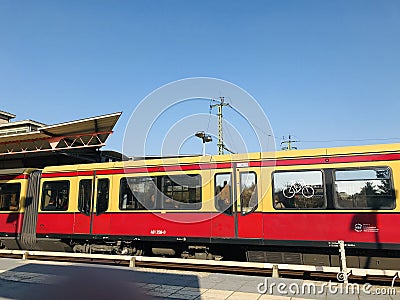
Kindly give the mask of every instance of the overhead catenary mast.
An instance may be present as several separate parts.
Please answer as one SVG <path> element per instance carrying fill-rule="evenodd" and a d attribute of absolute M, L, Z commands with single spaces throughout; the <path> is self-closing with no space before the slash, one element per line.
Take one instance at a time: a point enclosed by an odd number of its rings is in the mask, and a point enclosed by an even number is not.
<path fill-rule="evenodd" d="M 218 148 L 218 154 L 220 155 L 224 154 L 224 149 L 231 153 L 234 153 L 226 147 L 225 146 L 223 140 L 223 107 L 226 106 L 230 106 L 230 104 L 229 103 L 225 103 L 225 101 L 224 97 L 219 97 L 219 100 L 211 99 L 211 101 L 216 102 L 218 103 L 210 105 L 210 112 L 214 107 L 218 107 L 218 114 L 217 112 L 218 120 L 218 144 L 217 142 Z"/>

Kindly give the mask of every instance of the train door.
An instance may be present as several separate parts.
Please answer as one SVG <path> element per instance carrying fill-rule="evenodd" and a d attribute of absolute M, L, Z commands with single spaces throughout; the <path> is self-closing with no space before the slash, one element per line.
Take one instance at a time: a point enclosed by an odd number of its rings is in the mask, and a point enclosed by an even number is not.
<path fill-rule="evenodd" d="M 212 196 L 214 201 L 214 208 L 216 212 L 211 221 L 211 234 L 212 238 L 234 238 L 236 233 L 235 226 L 235 221 L 236 215 L 234 209 L 233 193 L 234 181 L 233 170 L 229 169 L 214 174 L 212 191 L 213 190 Z"/>
<path fill-rule="evenodd" d="M 218 213 L 212 220 L 212 238 L 256 238 L 261 239 L 263 230 L 262 221 L 262 205 L 258 204 L 259 194 L 259 188 L 257 188 L 259 168 L 249 167 L 249 163 L 237 163 L 228 171 L 214 174 L 214 201 L 215 207 Z"/>
<path fill-rule="evenodd" d="M 78 199 L 78 207 L 79 213 L 75 220 L 74 232 L 77 234 L 109 234 L 109 227 L 110 223 L 109 219 L 109 215 L 105 214 L 109 207 L 110 179 L 103 176 L 97 176 L 94 172 L 94 176 L 90 177 L 80 178 L 79 182 Z"/>
<path fill-rule="evenodd" d="M 110 214 L 105 213 L 109 210 L 110 191 L 111 183 L 109 178 L 105 176 L 96 176 L 95 190 L 94 199 L 94 203 L 91 221 L 91 233 L 99 235 L 110 235 Z"/>
<path fill-rule="evenodd" d="M 91 176 L 79 177 L 78 184 L 78 211 L 80 212 L 75 215 L 74 232 L 76 234 L 91 234 L 91 225 L 93 210 L 94 193 L 93 192 L 95 188 L 94 179 L 94 175 Z"/>
<path fill-rule="evenodd" d="M 235 212 L 236 216 L 235 221 L 235 226 L 237 229 L 236 237 L 241 238 L 256 238 L 261 239 L 263 230 L 262 217 L 262 208 L 261 201 L 259 205 L 260 193 L 260 188 L 258 188 L 258 180 L 259 168 L 249 167 L 247 163 L 237 163 L 235 170 L 235 191 L 234 195 L 235 199 Z"/>

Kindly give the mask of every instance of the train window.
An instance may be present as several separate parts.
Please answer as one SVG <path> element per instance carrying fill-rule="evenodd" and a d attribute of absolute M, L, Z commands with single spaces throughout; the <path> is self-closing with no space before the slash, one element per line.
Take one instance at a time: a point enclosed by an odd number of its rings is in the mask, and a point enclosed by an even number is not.
<path fill-rule="evenodd" d="M 63 211 L 68 209 L 69 195 L 69 181 L 63 180 L 65 181 L 47 181 L 43 183 L 42 196 L 41 206 L 42 210 L 47 211 Z"/>
<path fill-rule="evenodd" d="M 5 211 L 17 211 L 19 207 L 20 194 L 21 184 L 19 183 L 0 183 L 0 210 Z"/>
<path fill-rule="evenodd" d="M 243 215 L 251 212 L 255 210 L 258 206 L 258 198 L 256 184 L 257 184 L 256 179 L 256 173 L 252 172 L 244 172 L 240 174 L 240 194 L 241 212 Z"/>
<path fill-rule="evenodd" d="M 214 195 L 215 195 L 214 202 L 215 200 L 215 206 L 217 210 L 226 214 L 231 215 L 232 213 L 232 206 L 233 202 L 232 191 L 231 185 L 232 186 L 231 173 L 222 173 L 220 174 L 216 174 L 215 177 Z"/>
<path fill-rule="evenodd" d="M 315 171 L 305 171 L 283 172 L 275 172 L 273 175 L 273 189 L 274 209 L 318 209 L 326 207 L 326 199 L 325 195 L 322 171 L 317 170 Z"/>
<path fill-rule="evenodd" d="M 192 175 L 180 175 L 162 176 L 162 192 L 164 195 L 162 203 L 163 209 L 201 209 L 202 204 L 201 201 L 201 176 L 197 174 L 198 175 Z"/>
<path fill-rule="evenodd" d="M 391 209 L 395 208 L 395 195 L 392 185 L 391 174 L 391 170 L 385 166 L 381 168 L 358 169 L 336 170 L 334 173 L 335 177 L 335 204 L 336 208 L 345 209 Z"/>
<path fill-rule="evenodd" d="M 92 189 L 93 183 L 91 179 L 81 179 L 79 183 L 79 187 L 78 206 L 78 210 L 84 214 L 86 215 L 90 215 L 91 207 L 92 193 Z"/>
<path fill-rule="evenodd" d="M 121 210 L 142 210 L 146 209 L 151 210 L 156 208 L 156 193 L 157 189 L 155 177 L 132 177 L 130 178 L 121 178 L 120 183 L 120 193 L 119 206 Z"/>
<path fill-rule="evenodd" d="M 103 179 L 98 179 L 97 184 L 97 200 L 96 211 L 97 215 L 99 215 L 107 211 L 109 202 L 109 179 L 105 178 Z"/>

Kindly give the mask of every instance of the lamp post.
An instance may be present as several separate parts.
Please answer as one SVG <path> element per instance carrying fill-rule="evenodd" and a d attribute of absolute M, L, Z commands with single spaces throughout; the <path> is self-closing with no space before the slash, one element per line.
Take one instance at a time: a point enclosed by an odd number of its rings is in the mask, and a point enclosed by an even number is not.
<path fill-rule="evenodd" d="M 203 131 L 199 131 L 195 133 L 195 136 L 201 139 L 202 139 L 203 145 L 203 156 L 205 156 L 205 145 L 207 142 L 211 142 L 212 140 L 212 136 L 208 134 L 207 134 Z"/>

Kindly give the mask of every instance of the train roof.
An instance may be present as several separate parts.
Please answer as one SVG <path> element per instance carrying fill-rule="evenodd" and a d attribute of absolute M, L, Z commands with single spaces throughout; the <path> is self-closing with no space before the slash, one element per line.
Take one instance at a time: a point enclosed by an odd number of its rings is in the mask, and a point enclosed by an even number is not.
<path fill-rule="evenodd" d="M 373 154 L 396 153 L 400 153 L 400 143 L 395 144 L 385 144 L 358 146 L 327 148 L 296 150 L 290 150 L 271 152 L 262 152 L 248 153 L 207 156 L 193 155 L 195 156 L 160 157 L 149 159 L 133 160 L 118 162 L 110 162 L 70 165 L 46 167 L 42 170 L 46 173 L 59 172 L 60 170 L 67 171 L 74 171 L 116 169 L 120 169 L 126 167 L 134 167 L 145 166 L 147 167 L 163 165 L 176 165 L 195 164 L 210 163 L 233 162 L 265 160 L 275 160 L 297 158 L 327 157 L 332 156 L 347 156 Z"/>
<path fill-rule="evenodd" d="M 6 175 L 9 176 L 15 176 L 23 174 L 28 174 L 36 169 L 28 168 L 14 168 L 12 169 L 0 169 L 0 176 Z"/>

